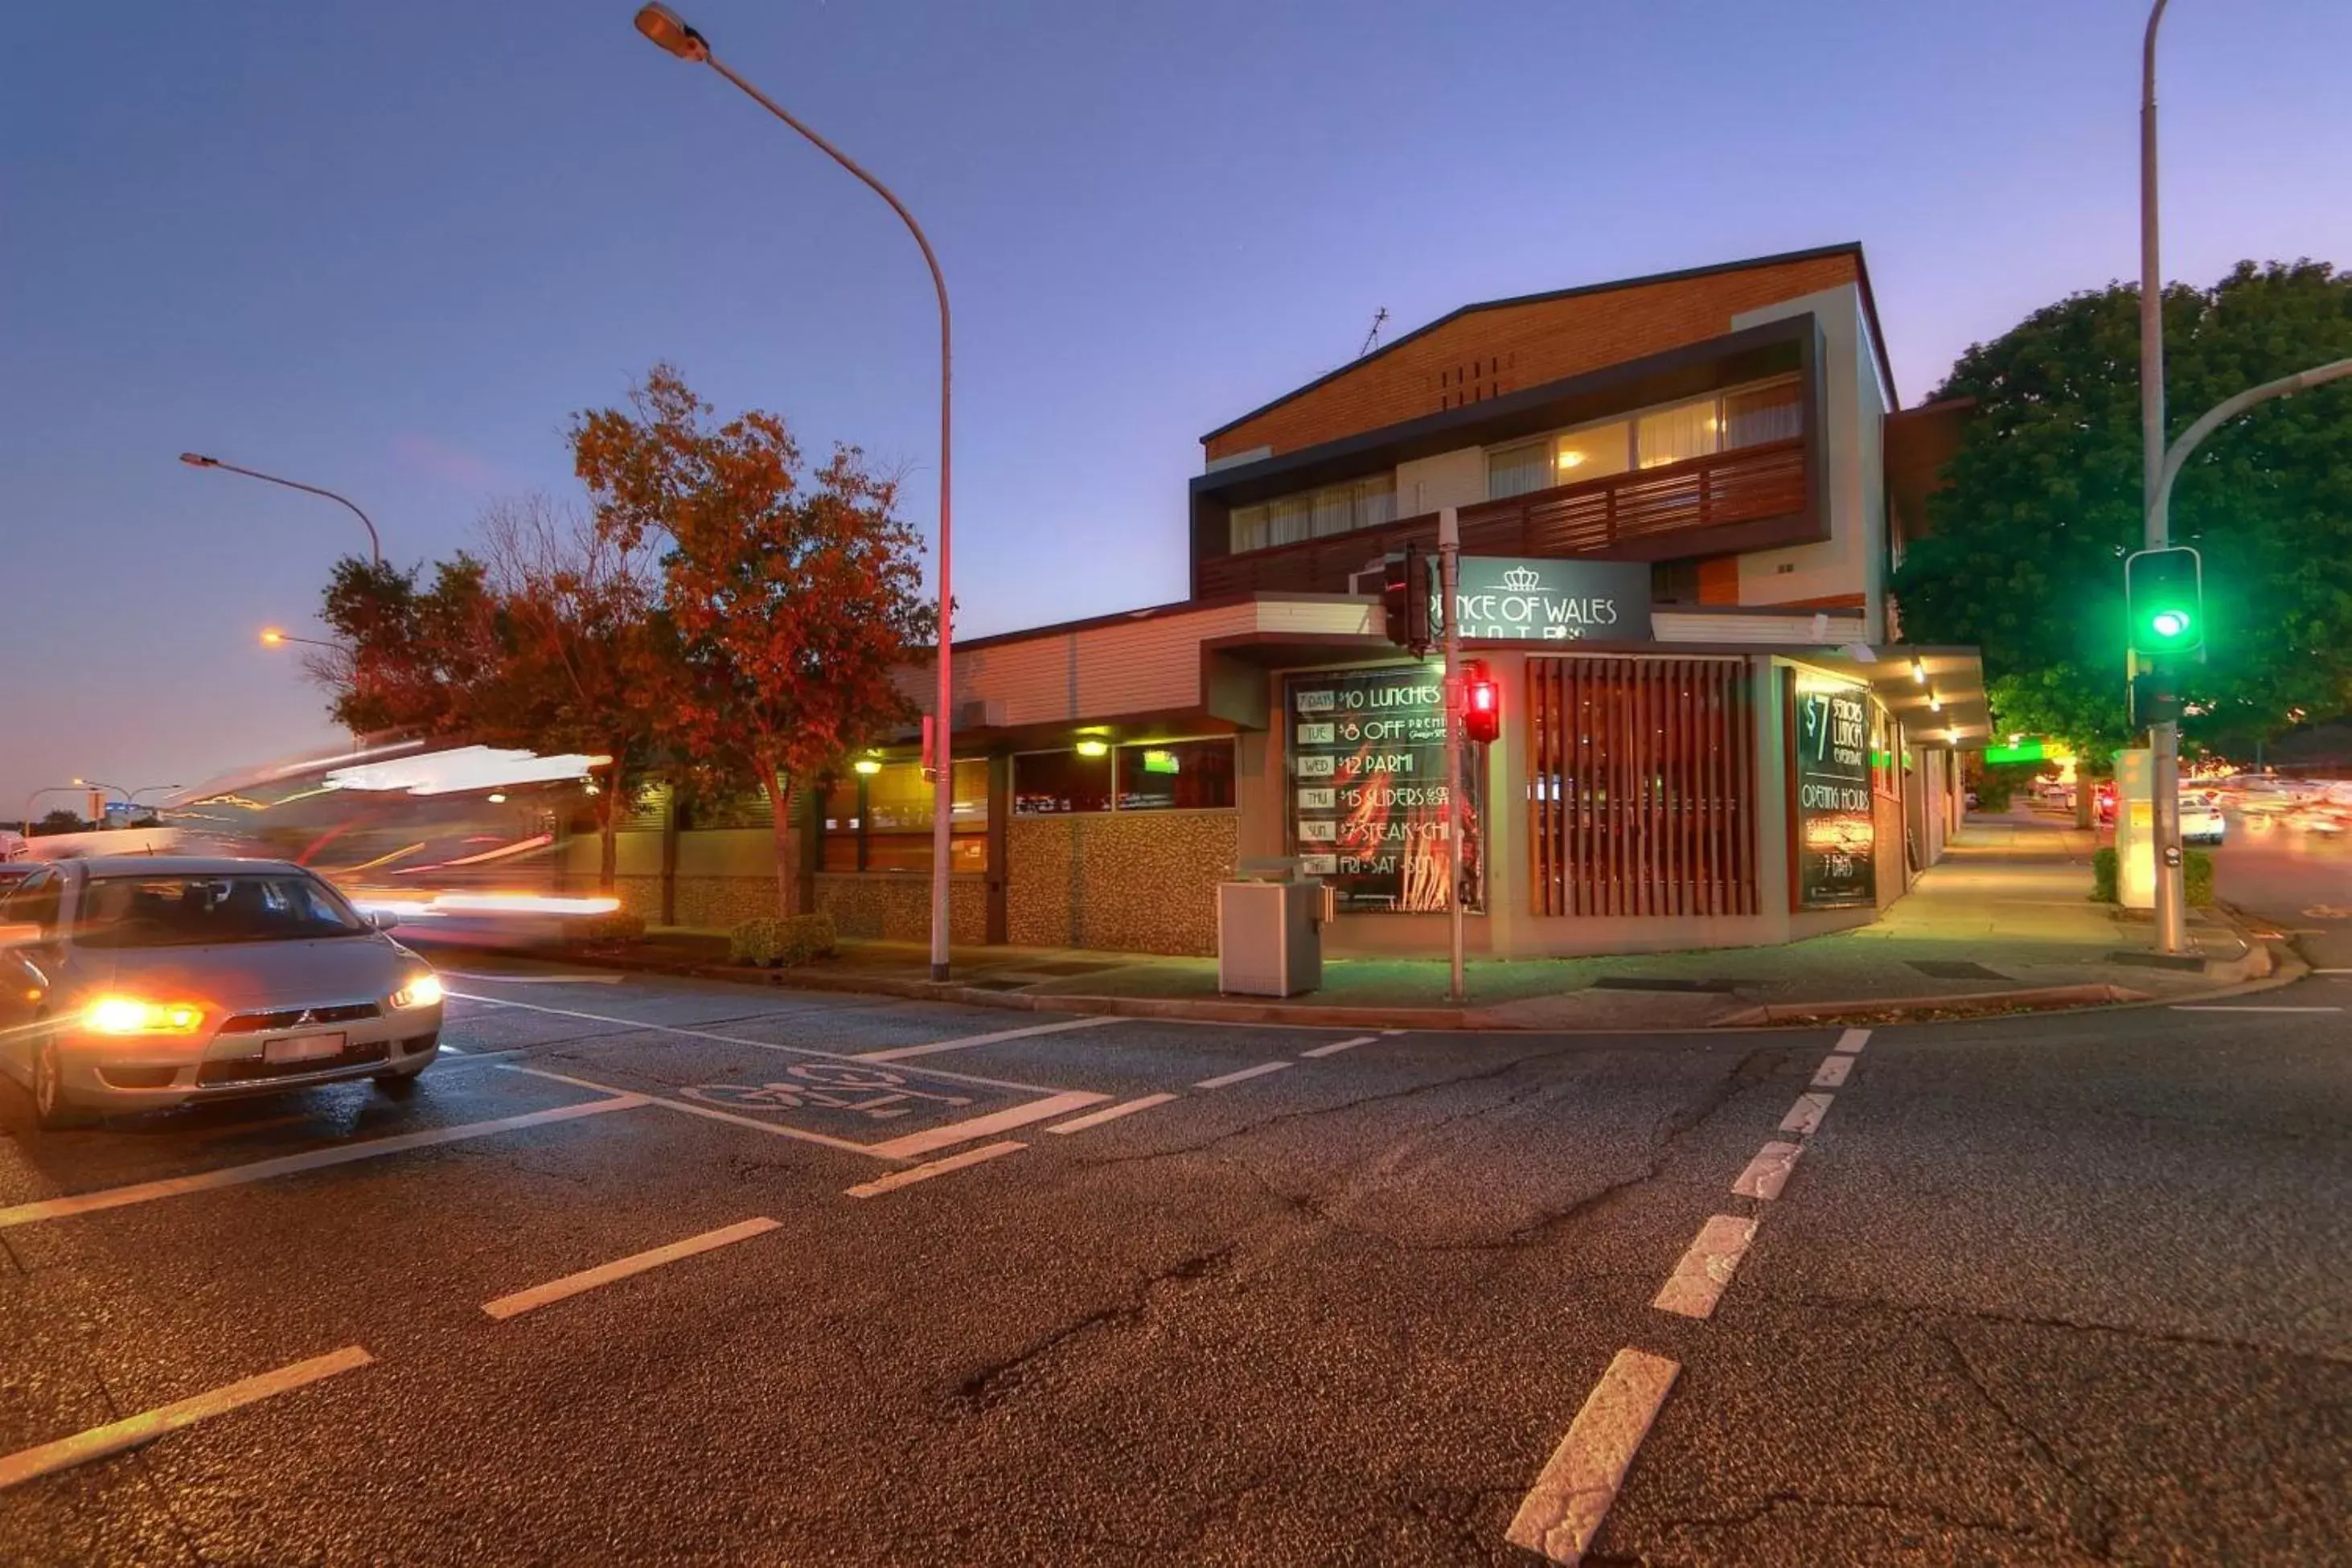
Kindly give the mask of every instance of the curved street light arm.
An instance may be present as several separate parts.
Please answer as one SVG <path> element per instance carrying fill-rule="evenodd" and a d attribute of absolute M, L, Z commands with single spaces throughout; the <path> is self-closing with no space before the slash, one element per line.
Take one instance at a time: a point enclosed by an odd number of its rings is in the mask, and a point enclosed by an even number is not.
<path fill-rule="evenodd" d="M 325 489 L 242 467 L 215 458 L 196 459 L 193 453 L 183 458 L 193 466 L 215 468 L 327 499 L 344 506 L 361 521 L 370 538 L 372 562 L 380 567 L 383 563 L 378 532 L 375 526 L 363 510 L 346 497 Z"/>
<path fill-rule="evenodd" d="M 2153 537 L 2168 539 L 2168 496 L 2178 475 L 2193 451 L 2220 426 L 2261 403 L 2352 375 L 2352 357 L 2312 368 L 2250 388 L 2224 400 L 2191 424 L 2164 454 L 2151 510 Z"/>

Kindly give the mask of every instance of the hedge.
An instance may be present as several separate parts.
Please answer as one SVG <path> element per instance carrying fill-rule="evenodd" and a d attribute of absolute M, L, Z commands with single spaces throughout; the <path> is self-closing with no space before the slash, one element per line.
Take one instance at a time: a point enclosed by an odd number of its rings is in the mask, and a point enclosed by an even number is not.
<path fill-rule="evenodd" d="M 2210 907 L 2214 899 L 2214 865 L 2211 856 L 2196 848 L 2184 851 L 2186 904 L 2191 907 Z M 2094 889 L 2091 897 L 2095 901 L 2119 902 L 2117 851 L 2112 847 L 2096 849 L 2093 858 Z"/>
<path fill-rule="evenodd" d="M 730 931 L 730 961 L 736 963 L 770 967 L 796 965 L 815 957 L 831 955 L 836 949 L 837 932 L 831 914 L 820 912 L 790 918 L 761 917 L 738 923 Z"/>

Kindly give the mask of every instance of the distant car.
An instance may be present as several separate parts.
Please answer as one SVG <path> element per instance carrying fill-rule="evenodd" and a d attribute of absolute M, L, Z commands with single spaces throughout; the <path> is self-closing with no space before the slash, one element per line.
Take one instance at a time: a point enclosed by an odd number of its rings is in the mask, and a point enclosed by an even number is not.
<path fill-rule="evenodd" d="M 43 863 L 30 860 L 0 861 L 0 895 L 4 895 L 19 883 L 28 879 L 43 868 Z"/>
<path fill-rule="evenodd" d="M 2098 822 L 2104 824 L 2115 821 L 2117 806 L 2117 796 L 2115 784 L 2111 780 L 2101 783 L 2097 787 L 2095 797 L 2095 816 Z"/>
<path fill-rule="evenodd" d="M 2179 833 L 2183 843 L 2203 843 L 2218 845 L 2224 841 L 2226 830 L 2225 819 L 2220 806 L 2204 794 L 2184 793 L 2179 796 Z"/>
<path fill-rule="evenodd" d="M 281 861 L 136 856 L 91 858 L 41 865 L 0 898 L 0 1068 L 29 1087 L 41 1127 L 68 1127 L 94 1115 L 288 1089 L 364 1077 L 404 1089 L 435 1058 L 443 1016 L 441 983 L 428 963 L 383 932 L 390 919 L 362 917 L 335 889 L 302 867 Z"/>

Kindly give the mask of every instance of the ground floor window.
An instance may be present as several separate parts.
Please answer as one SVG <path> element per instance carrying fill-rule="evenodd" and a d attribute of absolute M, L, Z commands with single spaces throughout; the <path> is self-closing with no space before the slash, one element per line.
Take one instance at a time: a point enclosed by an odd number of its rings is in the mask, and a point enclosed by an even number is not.
<path fill-rule="evenodd" d="M 1532 911 L 1555 916 L 1708 916 L 1759 913 L 1755 819 L 1755 716 L 1748 668 L 1740 659 L 1528 658 L 1528 762 Z"/>
<path fill-rule="evenodd" d="M 930 871 L 935 791 L 918 761 L 882 762 L 873 773 L 854 773 L 831 784 L 820 801 L 818 868 L 824 871 Z M 988 765 L 986 759 L 959 759 L 953 763 L 950 870 L 976 873 L 987 869 Z"/>
<path fill-rule="evenodd" d="M 1184 809 L 1231 809 L 1234 803 L 1234 752 L 1231 736 L 1111 744 L 1106 741 L 1082 742 L 1074 748 L 1016 754 L 1013 759 L 1014 816 L 1025 816 Z"/>

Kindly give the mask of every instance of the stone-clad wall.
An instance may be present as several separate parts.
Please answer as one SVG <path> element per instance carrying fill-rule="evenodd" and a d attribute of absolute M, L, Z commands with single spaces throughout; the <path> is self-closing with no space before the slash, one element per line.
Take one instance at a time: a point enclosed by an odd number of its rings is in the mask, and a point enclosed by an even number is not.
<path fill-rule="evenodd" d="M 1238 842 L 1238 816 L 1231 810 L 1091 815 L 1016 818 L 1008 825 L 1007 938 L 1013 944 L 1095 948 L 1108 951 L 1208 955 L 1216 950 L 1215 887 L 1234 873 Z"/>
<path fill-rule="evenodd" d="M 929 941 L 930 881 L 929 873 L 819 873 L 815 879 L 816 909 L 832 914 L 840 936 L 915 942 Z M 981 944 L 986 941 L 986 889 L 983 879 L 971 875 L 951 876 L 950 890 L 950 941 L 958 944 Z"/>

